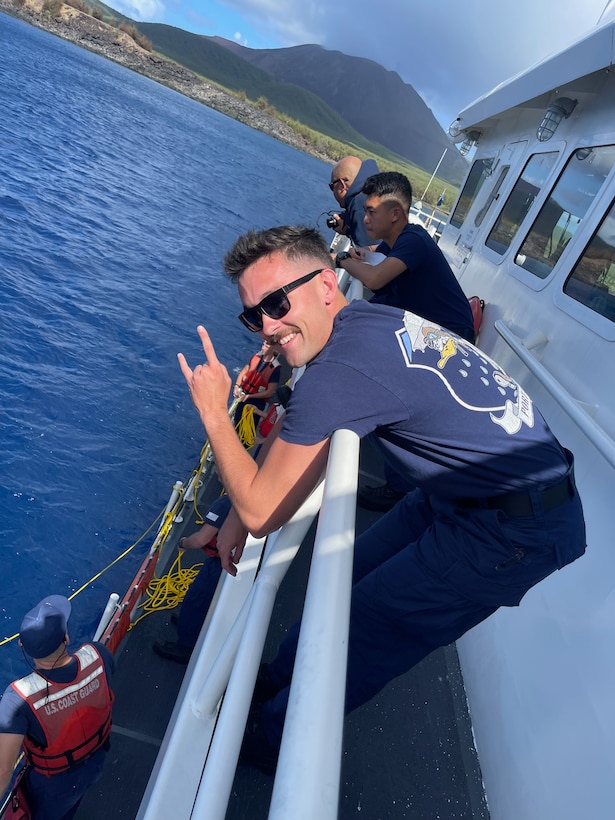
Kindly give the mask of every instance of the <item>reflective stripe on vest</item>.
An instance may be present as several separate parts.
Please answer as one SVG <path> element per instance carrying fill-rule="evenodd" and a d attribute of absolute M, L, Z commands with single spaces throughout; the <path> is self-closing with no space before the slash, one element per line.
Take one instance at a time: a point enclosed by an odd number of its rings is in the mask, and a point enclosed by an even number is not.
<path fill-rule="evenodd" d="M 113 697 L 106 678 L 103 659 L 92 645 L 84 645 L 75 654 L 79 668 L 76 678 L 71 683 L 65 684 L 48 681 L 40 672 L 35 672 L 13 683 L 13 687 L 33 710 L 42 728 L 47 745 L 44 749 L 26 734 L 23 745 L 29 760 L 36 771 L 49 775 L 60 773 L 79 765 L 106 744 L 111 728 L 111 708 Z"/>
<path fill-rule="evenodd" d="M 61 689 L 47 695 L 48 680 L 39 673 L 35 671 L 23 678 L 14 682 L 13 686 L 22 697 L 27 700 L 35 712 L 46 704 L 60 699 L 77 691 L 104 672 L 104 666 L 100 666 L 82 681 L 79 674 L 100 659 L 100 657 L 93 646 L 85 645 L 73 654 L 78 659 L 79 667 L 77 683 L 72 682 Z M 45 695 L 36 701 L 32 699 L 40 691 L 45 691 Z M 55 683 L 53 687 L 61 686 L 61 684 Z"/>

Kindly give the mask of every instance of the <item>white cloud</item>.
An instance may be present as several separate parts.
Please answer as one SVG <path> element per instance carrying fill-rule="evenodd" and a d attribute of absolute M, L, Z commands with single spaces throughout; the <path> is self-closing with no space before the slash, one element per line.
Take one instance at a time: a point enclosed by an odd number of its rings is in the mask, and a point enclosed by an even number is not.
<path fill-rule="evenodd" d="M 248 41 L 246 37 L 245 39 L 241 33 L 242 32 L 236 31 L 233 36 L 233 40 L 241 45 L 246 46 L 248 46 Z"/>
<path fill-rule="evenodd" d="M 113 7 L 121 13 L 137 21 L 150 21 L 159 20 L 164 17 L 165 7 L 163 3 L 158 0 L 115 0 Z"/>

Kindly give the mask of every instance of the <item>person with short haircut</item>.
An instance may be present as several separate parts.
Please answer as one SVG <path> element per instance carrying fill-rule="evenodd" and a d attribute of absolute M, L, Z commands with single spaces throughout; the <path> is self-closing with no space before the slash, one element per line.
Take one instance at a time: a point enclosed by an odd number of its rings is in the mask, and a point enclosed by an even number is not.
<path fill-rule="evenodd" d="M 19 642 L 24 652 L 32 658 L 34 665 L 30 674 L 10 684 L 0 702 L 0 794 L 9 786 L 15 764 L 22 749 L 30 768 L 26 775 L 24 788 L 34 820 L 69 820 L 73 818 L 87 789 L 100 778 L 109 743 L 113 697 L 110 681 L 114 668 L 113 656 L 103 644 L 96 642 L 84 644 L 72 654 L 68 650 L 67 622 L 72 608 L 68 599 L 59 595 L 49 595 L 25 615 L 20 628 Z"/>
<path fill-rule="evenodd" d="M 412 199 L 412 189 L 409 180 L 402 173 L 386 172 L 369 177 L 363 185 L 366 230 L 371 237 L 381 236 L 382 241 L 375 250 L 387 257 L 373 266 L 363 261 L 362 251 L 350 252 L 350 256 L 338 264 L 373 291 L 371 302 L 390 305 L 411 311 L 444 327 L 466 340 L 473 342 L 475 338 L 474 323 L 470 304 L 439 247 L 422 226 L 407 223 Z M 358 502 L 367 509 L 387 511 L 411 488 L 390 465 L 385 465 L 385 484 L 377 486 L 367 486 L 360 489 Z"/>
<path fill-rule="evenodd" d="M 356 540 L 348 654 L 346 708 L 349 712 L 374 697 L 388 682 L 412 668 L 436 648 L 450 644 L 502 606 L 516 607 L 530 588 L 586 551 L 583 509 L 574 483 L 572 454 L 562 447 L 526 391 L 481 351 L 447 329 L 408 310 L 358 300 L 348 304 L 339 289 L 326 244 L 313 228 L 282 226 L 241 236 L 224 259 L 225 271 L 237 285 L 242 305 L 241 321 L 282 353 L 291 367 L 306 367 L 296 384 L 278 434 L 259 465 L 242 447 L 226 411 L 231 380 L 203 326 L 198 328 L 206 360 L 192 368 L 180 352 L 179 363 L 194 404 L 207 431 L 219 474 L 245 530 L 217 543 L 223 568 L 235 575 L 248 531 L 259 538 L 288 522 L 319 481 L 327 461 L 331 437 L 337 429 L 352 429 L 360 438 L 373 433 L 387 456 L 418 487 Z M 240 759 L 272 771 L 280 744 L 296 641 L 289 637 L 268 669 L 269 689 L 265 701 L 252 710 Z"/>
<path fill-rule="evenodd" d="M 390 305 L 414 312 L 444 327 L 472 343 L 475 337 L 473 317 L 469 303 L 441 250 L 423 227 L 407 222 L 412 200 L 412 189 L 409 180 L 399 172 L 384 172 L 368 178 L 362 187 L 365 195 L 364 218 L 367 233 L 373 237 L 380 236 L 382 240 L 376 250 L 387 257 L 373 266 L 361 261 L 361 252 L 351 252 L 351 257 L 342 261 L 341 266 L 373 292 L 372 302 Z"/>
<path fill-rule="evenodd" d="M 365 197 L 362 191 L 363 184 L 370 175 L 377 174 L 379 169 L 374 159 L 362 160 L 355 156 L 346 156 L 332 168 L 329 187 L 338 203 L 344 210 L 339 214 L 333 215 L 336 222 L 334 230 L 338 233 L 349 237 L 355 247 L 360 248 L 370 247 L 374 243 L 374 239 L 369 237 L 364 224 L 364 205 Z"/>

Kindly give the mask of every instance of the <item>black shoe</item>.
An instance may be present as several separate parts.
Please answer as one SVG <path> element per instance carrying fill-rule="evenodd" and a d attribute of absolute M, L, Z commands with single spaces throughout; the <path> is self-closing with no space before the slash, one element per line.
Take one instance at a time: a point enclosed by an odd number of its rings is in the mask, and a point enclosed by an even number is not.
<path fill-rule="evenodd" d="M 253 702 L 259 703 L 263 703 L 275 697 L 281 689 L 275 684 L 269 672 L 269 664 L 265 663 L 261 663 L 255 684 L 253 696 Z"/>
<path fill-rule="evenodd" d="M 155 641 L 152 646 L 154 652 L 163 658 L 171 660 L 184 665 L 188 664 L 192 652 L 191 648 L 179 645 L 178 643 L 171 641 Z"/>
<path fill-rule="evenodd" d="M 276 769 L 279 753 L 279 749 L 274 748 L 267 738 L 262 725 L 260 704 L 252 704 L 249 715 L 239 756 L 239 763 L 254 766 L 266 775 L 274 775 Z"/>
<path fill-rule="evenodd" d="M 392 508 L 400 499 L 404 497 L 405 493 L 394 490 L 387 484 L 375 487 L 367 486 L 359 490 L 358 495 L 358 504 L 365 509 L 376 511 L 386 511 Z"/>

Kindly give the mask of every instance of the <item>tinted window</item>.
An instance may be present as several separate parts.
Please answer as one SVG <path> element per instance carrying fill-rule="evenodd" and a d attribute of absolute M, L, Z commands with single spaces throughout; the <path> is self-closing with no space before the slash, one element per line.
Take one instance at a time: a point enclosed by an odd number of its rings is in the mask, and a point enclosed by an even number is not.
<path fill-rule="evenodd" d="M 507 165 L 502 167 L 498 175 L 498 177 L 484 205 L 477 214 L 474 221 L 475 226 L 479 227 L 484 219 L 491 205 L 499 196 L 500 189 L 510 169 L 510 165 Z"/>
<path fill-rule="evenodd" d="M 548 276 L 581 223 L 588 209 L 604 183 L 615 162 L 615 146 L 578 149 L 572 154 L 553 190 L 543 206 L 517 254 L 516 263 L 543 280 Z"/>
<path fill-rule="evenodd" d="M 462 225 L 485 180 L 490 173 L 495 158 L 482 158 L 474 162 L 465 183 L 460 197 L 454 211 L 449 220 L 450 224 L 458 228 Z"/>
<path fill-rule="evenodd" d="M 566 294 L 609 319 L 615 322 L 615 203 L 608 213 L 566 282 L 563 290 Z"/>
<path fill-rule="evenodd" d="M 506 252 L 535 199 L 538 195 L 558 156 L 557 151 L 541 154 L 534 154 L 528 161 L 521 175 L 517 181 L 485 243 L 487 247 L 502 255 Z"/>

